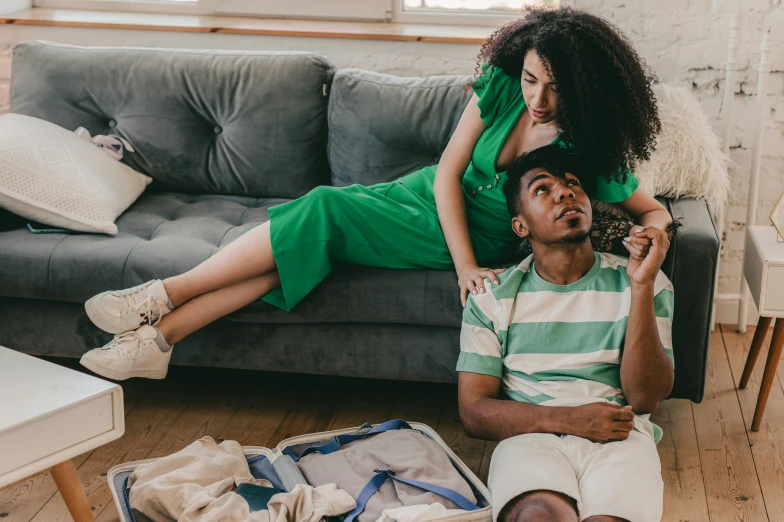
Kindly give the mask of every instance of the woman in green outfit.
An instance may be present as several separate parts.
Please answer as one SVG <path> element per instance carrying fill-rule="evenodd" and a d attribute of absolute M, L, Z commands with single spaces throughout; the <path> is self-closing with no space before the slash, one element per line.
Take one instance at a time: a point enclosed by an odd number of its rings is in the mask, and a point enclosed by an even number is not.
<path fill-rule="evenodd" d="M 427 167 L 392 182 L 371 186 L 319 187 L 299 199 L 270 209 L 270 222 L 253 229 L 192 270 L 164 281 L 153 281 L 128 290 L 102 293 L 86 302 L 87 313 L 98 327 L 121 335 L 101 349 L 89 351 L 81 360 L 88 368 L 111 378 L 164 375 L 171 351 L 166 349 L 197 329 L 260 298 L 288 312 L 329 274 L 335 262 L 401 269 L 425 268 L 457 271 L 462 303 L 468 294 L 485 292 L 485 278 L 497 283 L 497 271 L 487 267 L 513 259 L 520 241 L 513 232 L 502 190 L 505 167 L 523 153 L 554 142 L 573 149 L 597 175 L 594 199 L 619 205 L 637 219 L 640 227 L 668 227 L 671 216 L 655 199 L 641 190 L 631 171 L 638 161 L 648 159 L 660 127 L 650 76 L 628 40 L 611 24 L 586 12 L 564 8 L 528 8 L 523 18 L 496 30 L 480 52 L 481 70 L 471 85 L 474 92 L 437 166 Z M 642 251 L 648 248 L 645 240 L 630 230 L 631 245 Z M 145 357 L 122 357 L 130 344 L 140 347 Z"/>

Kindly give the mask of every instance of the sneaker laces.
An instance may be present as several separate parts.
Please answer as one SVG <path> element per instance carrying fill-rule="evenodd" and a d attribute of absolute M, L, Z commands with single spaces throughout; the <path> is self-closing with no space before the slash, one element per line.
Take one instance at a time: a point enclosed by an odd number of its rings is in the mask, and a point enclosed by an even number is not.
<path fill-rule="evenodd" d="M 137 359 L 141 353 L 141 347 L 143 340 L 138 332 L 134 330 L 120 334 L 114 336 L 113 340 L 106 344 L 103 348 L 108 350 L 113 349 L 117 351 L 122 357 L 129 357 L 133 359 Z"/>
<path fill-rule="evenodd" d="M 147 294 L 145 298 L 132 307 L 144 317 L 140 325 L 144 324 L 148 324 L 155 327 L 160 322 L 164 315 L 170 311 L 168 305 L 162 301 L 158 299 L 152 294 Z M 155 321 L 150 321 L 152 317 Z"/>

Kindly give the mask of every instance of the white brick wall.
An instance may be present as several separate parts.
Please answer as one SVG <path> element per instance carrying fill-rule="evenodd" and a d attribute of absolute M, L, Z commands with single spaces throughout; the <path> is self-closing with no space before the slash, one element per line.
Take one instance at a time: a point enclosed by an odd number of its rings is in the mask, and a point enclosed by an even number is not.
<path fill-rule="evenodd" d="M 757 222 L 764 225 L 775 200 L 784 189 L 784 30 L 784 0 L 562 0 L 563 4 L 575 4 L 611 19 L 631 38 L 641 55 L 664 82 L 682 85 L 692 90 L 701 102 L 716 132 L 721 133 L 720 111 L 722 102 L 723 76 L 721 69 L 726 58 L 730 13 L 736 10 L 742 15 L 740 45 L 733 103 L 734 121 L 731 139 L 732 188 L 726 216 L 725 243 L 722 251 L 720 291 L 737 292 L 740 283 L 745 215 L 752 147 L 755 129 L 758 51 L 764 29 L 772 28 L 770 39 L 771 73 L 766 104 L 764 152 Z M 356 67 L 402 75 L 419 76 L 434 74 L 470 74 L 473 70 L 478 46 L 467 45 L 277 37 L 236 35 L 7 26 L 0 33 L 0 112 L 8 111 L 9 52 L 15 42 L 30 39 L 43 39 L 73 44 L 242 49 L 316 50 L 328 56 L 340 67 Z"/>

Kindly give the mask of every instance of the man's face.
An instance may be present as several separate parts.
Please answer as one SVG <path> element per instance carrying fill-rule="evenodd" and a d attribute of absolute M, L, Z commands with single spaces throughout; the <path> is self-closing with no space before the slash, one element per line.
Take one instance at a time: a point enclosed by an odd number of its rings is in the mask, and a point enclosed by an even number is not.
<path fill-rule="evenodd" d="M 521 180 L 521 189 L 522 213 L 513 218 L 513 228 L 520 237 L 526 237 L 544 244 L 571 243 L 582 243 L 587 239 L 591 228 L 592 216 L 590 200 L 584 191 L 577 177 L 568 172 L 565 178 L 560 178 L 551 174 L 542 168 L 537 168 L 526 173 Z"/>

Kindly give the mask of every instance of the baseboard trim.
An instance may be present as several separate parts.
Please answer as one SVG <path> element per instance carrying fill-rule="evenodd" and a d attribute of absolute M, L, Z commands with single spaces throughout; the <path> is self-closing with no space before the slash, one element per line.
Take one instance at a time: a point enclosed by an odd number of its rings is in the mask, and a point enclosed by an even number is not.
<path fill-rule="evenodd" d="M 716 323 L 720 324 L 736 326 L 738 319 L 738 314 L 740 303 L 737 301 L 726 301 L 717 303 L 716 308 Z M 748 326 L 753 327 L 758 323 L 759 315 L 755 305 L 752 299 L 749 299 L 748 304 Z"/>

